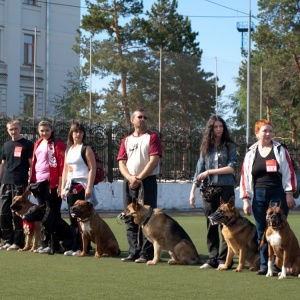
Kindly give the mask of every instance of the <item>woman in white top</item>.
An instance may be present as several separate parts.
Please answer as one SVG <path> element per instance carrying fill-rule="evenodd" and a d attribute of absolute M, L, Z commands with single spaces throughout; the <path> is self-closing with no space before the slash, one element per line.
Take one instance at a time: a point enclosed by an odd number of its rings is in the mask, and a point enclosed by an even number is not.
<path fill-rule="evenodd" d="M 86 133 L 83 124 L 75 121 L 71 126 L 68 137 L 67 146 L 67 152 L 64 167 L 62 178 L 62 186 L 63 188 L 62 197 L 67 197 L 68 208 L 69 210 L 70 224 L 73 235 L 73 245 L 71 250 L 64 253 L 66 255 L 70 255 L 77 256 L 82 248 L 81 236 L 78 227 L 76 218 L 72 218 L 70 214 L 70 207 L 79 199 L 83 200 L 84 199 L 88 200 L 92 196 L 92 192 L 96 171 L 96 163 L 94 153 L 90 146 L 84 144 Z M 82 149 L 83 145 L 86 148 L 85 153 L 82 153 Z M 83 158 L 84 154 L 87 162 L 87 165 Z"/>

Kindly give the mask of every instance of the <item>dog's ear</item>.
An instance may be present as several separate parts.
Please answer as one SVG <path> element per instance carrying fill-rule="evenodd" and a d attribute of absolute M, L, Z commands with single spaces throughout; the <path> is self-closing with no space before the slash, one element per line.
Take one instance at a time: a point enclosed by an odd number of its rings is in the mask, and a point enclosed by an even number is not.
<path fill-rule="evenodd" d="M 269 203 L 269 208 L 270 208 L 274 207 L 272 205 L 272 199 Z"/>
<path fill-rule="evenodd" d="M 22 196 L 23 197 L 29 198 L 28 197 L 31 193 L 29 190 L 25 190 L 25 191 Z"/>
<path fill-rule="evenodd" d="M 93 204 L 91 202 L 87 201 L 89 211 L 90 210 L 94 209 L 93 208 Z"/>
<path fill-rule="evenodd" d="M 234 209 L 235 207 L 235 197 L 232 196 L 229 200 L 228 202 L 228 206 L 230 209 Z"/>
<path fill-rule="evenodd" d="M 133 207 L 136 208 L 138 204 L 138 199 L 135 197 L 133 197 L 132 200 Z"/>
<path fill-rule="evenodd" d="M 219 202 L 219 206 L 223 205 L 224 203 L 224 202 L 221 196 L 220 197 Z"/>

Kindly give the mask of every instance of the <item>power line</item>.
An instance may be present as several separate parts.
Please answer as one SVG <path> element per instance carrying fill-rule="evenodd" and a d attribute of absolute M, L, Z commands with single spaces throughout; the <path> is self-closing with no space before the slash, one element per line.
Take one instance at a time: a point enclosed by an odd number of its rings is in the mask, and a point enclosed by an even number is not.
<path fill-rule="evenodd" d="M 68 7 L 86 9 L 88 9 L 88 7 L 79 5 L 64 4 L 56 2 L 48 2 L 45 0 L 37 0 L 37 2 L 46 4 L 53 5 Z M 240 17 L 246 17 L 249 15 L 246 13 L 229 7 L 209 0 L 203 0 L 205 1 L 221 7 L 225 8 L 229 10 L 240 13 L 246 15 L 244 16 L 238 16 Z M 194 15 L 184 15 L 185 17 L 194 18 L 236 18 L 237 16 L 204 16 L 198 15 L 200 16 Z M 145 15 L 145 13 L 142 13 L 142 15 Z M 256 18 L 255 16 L 252 17 Z"/>
<path fill-rule="evenodd" d="M 227 6 L 220 4 L 210 0 L 203 0 L 205 1 L 221 7 L 225 8 L 229 10 L 233 10 L 232 11 L 240 13 L 246 15 L 244 16 L 248 16 L 248 13 L 240 11 L 236 9 L 231 8 Z M 255 18 L 257 17 L 253 16 L 251 16 Z"/>

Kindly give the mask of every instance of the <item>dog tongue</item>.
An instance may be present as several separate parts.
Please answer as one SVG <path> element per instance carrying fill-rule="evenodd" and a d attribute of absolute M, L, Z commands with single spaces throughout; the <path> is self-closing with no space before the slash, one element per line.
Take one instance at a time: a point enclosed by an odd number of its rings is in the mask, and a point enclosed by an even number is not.
<path fill-rule="evenodd" d="M 74 213 L 71 213 L 71 217 L 74 218 L 76 217 Z"/>

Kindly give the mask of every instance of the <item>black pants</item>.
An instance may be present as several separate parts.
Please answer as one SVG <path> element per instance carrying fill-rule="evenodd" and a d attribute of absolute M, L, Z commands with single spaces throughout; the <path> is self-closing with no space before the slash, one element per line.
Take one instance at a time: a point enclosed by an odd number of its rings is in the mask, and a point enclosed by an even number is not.
<path fill-rule="evenodd" d="M 22 248 L 25 242 L 25 236 L 23 232 L 22 219 L 15 214 L 11 212 L 10 206 L 12 202 L 13 197 L 17 195 L 22 195 L 24 192 L 26 187 L 22 185 L 6 184 L 2 184 L 0 191 L 0 206 L 1 204 L 0 213 L 0 224 L 2 233 L 2 237 L 5 242 L 11 244 L 15 244 Z"/>
<path fill-rule="evenodd" d="M 139 226 L 132 221 L 126 223 L 127 238 L 129 246 L 129 255 L 137 258 L 139 257 L 143 257 L 148 259 L 152 259 L 154 254 L 153 245 L 147 239 L 143 234 L 141 229 L 139 230 Z M 144 194 L 144 204 L 149 205 L 153 208 L 157 208 L 157 185 L 156 176 L 150 176 L 143 180 Z M 132 197 L 138 197 L 139 189 L 130 190 L 128 181 L 124 180 L 123 189 L 124 200 L 123 198 L 124 210 L 132 201 Z"/>
<path fill-rule="evenodd" d="M 220 196 L 223 202 L 227 203 L 231 197 L 235 195 L 233 186 L 223 186 L 222 191 L 214 196 L 210 202 L 203 200 L 203 207 L 204 213 L 206 217 L 207 227 L 207 245 L 209 256 L 206 263 L 216 268 L 220 264 L 225 263 L 228 249 L 227 244 L 222 234 L 221 235 L 221 248 L 219 253 L 220 243 L 219 232 L 219 228 L 222 229 L 221 225 L 212 225 L 207 217 L 216 211 L 220 205 Z"/>
<path fill-rule="evenodd" d="M 81 200 L 85 199 L 85 189 L 82 189 L 79 193 L 75 194 L 68 194 L 67 199 L 68 209 L 69 213 L 70 225 L 72 233 L 72 240 L 73 238 L 72 247 L 72 251 L 82 250 L 82 240 L 81 235 L 78 224 L 77 219 L 78 218 L 72 218 L 70 214 L 70 207 L 72 207 L 75 203 L 77 200 Z"/>
<path fill-rule="evenodd" d="M 46 205 L 46 207 L 49 207 L 51 211 L 59 215 L 60 217 L 61 213 L 61 207 L 62 201 L 61 197 L 58 196 L 56 188 L 52 189 L 50 189 L 50 184 L 49 180 L 45 180 L 47 181 L 40 182 L 38 189 L 38 190 L 33 191 L 34 197 L 36 198 L 39 205 Z M 50 235 L 46 233 L 45 239 L 42 244 L 43 247 L 46 247 L 50 245 Z M 54 245 L 55 248 L 58 248 L 58 245 Z"/>

